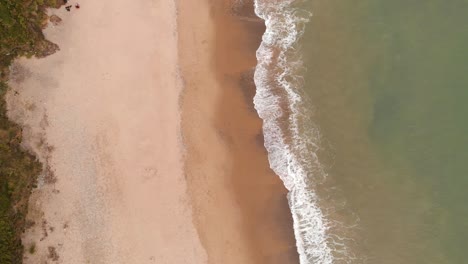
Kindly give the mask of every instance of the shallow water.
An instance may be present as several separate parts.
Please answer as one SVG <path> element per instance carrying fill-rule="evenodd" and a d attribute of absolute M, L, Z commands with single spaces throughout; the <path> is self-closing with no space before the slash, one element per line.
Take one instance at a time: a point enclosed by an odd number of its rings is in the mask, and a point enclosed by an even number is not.
<path fill-rule="evenodd" d="M 418 1 L 386 0 L 361 1 L 318 0 L 296 3 L 300 8 L 310 10 L 313 14 L 300 44 L 306 69 L 304 87 L 314 114 L 311 120 L 320 130 L 326 146 L 319 154 L 327 168 L 328 176 L 342 194 L 348 208 L 358 216 L 359 241 L 355 249 L 360 256 L 365 255 L 369 263 L 466 263 L 468 256 L 464 243 L 468 238 L 468 163 L 468 103 L 468 0 L 447 1 L 437 0 Z"/>
<path fill-rule="evenodd" d="M 257 0 L 257 13 L 267 20 L 267 33 L 257 55 L 259 62 L 256 73 L 257 95 L 255 99 L 256 108 L 265 123 L 264 132 L 271 165 L 291 192 L 289 198 L 295 222 L 295 231 L 302 263 L 467 263 L 468 257 L 464 244 L 468 236 L 468 176 L 468 109 L 468 0 L 385 1 L 379 0 L 345 1 L 341 0 L 283 1 L 275 3 Z"/>

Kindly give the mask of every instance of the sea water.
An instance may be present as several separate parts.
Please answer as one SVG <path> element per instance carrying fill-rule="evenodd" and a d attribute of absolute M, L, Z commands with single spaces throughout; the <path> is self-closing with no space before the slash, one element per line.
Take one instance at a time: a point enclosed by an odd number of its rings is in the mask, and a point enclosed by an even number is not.
<path fill-rule="evenodd" d="M 468 251 L 465 244 L 468 237 L 468 0 L 366 0 L 356 1 L 334 0 L 256 0 L 256 13 L 266 21 L 267 29 L 257 53 L 258 63 L 255 75 L 257 93 L 254 99 L 256 109 L 264 122 L 265 146 L 268 150 L 270 165 L 283 181 L 290 192 L 288 198 L 294 221 L 294 230 L 301 263 L 412 263 L 468 263 Z"/>

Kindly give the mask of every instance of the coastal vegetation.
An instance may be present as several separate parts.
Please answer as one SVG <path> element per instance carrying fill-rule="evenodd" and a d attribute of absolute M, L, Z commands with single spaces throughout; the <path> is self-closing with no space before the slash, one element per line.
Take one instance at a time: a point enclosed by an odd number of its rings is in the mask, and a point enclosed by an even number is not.
<path fill-rule="evenodd" d="M 0 0 L 0 264 L 13 264 L 22 263 L 22 256 L 24 249 L 21 243 L 21 234 L 25 228 L 25 220 L 29 197 L 36 183 L 36 179 L 41 170 L 41 165 L 33 155 L 23 150 L 20 145 L 22 138 L 22 129 L 7 118 L 6 109 L 6 103 L 4 97 L 8 89 L 7 80 L 9 73 L 9 67 L 13 60 L 19 56 L 29 56 L 43 57 L 55 52 L 59 47 L 45 39 L 42 30 L 47 22 L 46 7 L 58 7 L 62 4 L 62 0 Z"/>

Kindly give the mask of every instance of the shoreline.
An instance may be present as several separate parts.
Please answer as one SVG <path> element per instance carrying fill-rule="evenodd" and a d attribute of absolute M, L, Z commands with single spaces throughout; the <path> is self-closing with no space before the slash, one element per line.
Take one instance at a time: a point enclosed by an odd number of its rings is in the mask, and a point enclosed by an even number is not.
<path fill-rule="evenodd" d="M 194 55 L 187 51 L 188 62 L 182 68 L 185 85 L 182 107 L 182 124 L 187 151 L 187 164 L 189 191 L 194 201 L 195 213 L 194 220 L 211 263 L 300 263 L 295 243 L 291 212 L 287 200 L 287 191 L 279 177 L 270 169 L 265 148 L 263 144 L 262 122 L 253 107 L 253 97 L 255 93 L 255 86 L 253 82 L 253 72 L 257 62 L 255 54 L 265 30 L 264 22 L 254 14 L 253 1 L 240 6 L 232 6 L 232 1 L 221 1 L 221 3 L 212 3 L 210 14 L 206 14 L 215 26 L 213 35 L 207 34 L 206 26 L 195 27 L 187 21 L 186 26 L 191 28 L 190 34 L 180 36 L 180 49 L 195 50 L 201 55 Z M 195 4 L 184 3 L 181 12 L 184 18 L 184 9 L 205 18 Z M 221 225 L 242 233 L 213 230 L 213 226 Z M 242 250 L 248 253 L 247 257 L 236 255 Z M 198 40 L 197 46 L 186 40 Z M 209 44 L 212 38 L 215 46 L 203 47 Z M 215 107 L 209 108 L 210 102 L 215 102 Z M 180 21 L 179 26 L 184 28 L 184 21 Z M 239 211 L 234 215 L 230 215 L 231 211 Z M 184 41 L 191 43 L 184 47 Z M 239 241 L 245 241 L 243 245 L 239 245 Z M 206 60 L 199 60 L 204 55 Z"/>

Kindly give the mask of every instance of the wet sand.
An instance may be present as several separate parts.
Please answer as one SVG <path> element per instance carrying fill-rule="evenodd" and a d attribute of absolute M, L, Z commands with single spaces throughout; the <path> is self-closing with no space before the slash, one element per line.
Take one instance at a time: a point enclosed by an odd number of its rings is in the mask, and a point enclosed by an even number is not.
<path fill-rule="evenodd" d="M 190 191 L 195 207 L 195 221 L 203 244 L 207 252 L 210 263 L 299 263 L 293 232 L 292 221 L 286 198 L 287 191 L 280 180 L 269 167 L 261 130 L 262 123 L 253 106 L 253 98 L 255 91 L 253 80 L 253 73 L 256 62 L 255 52 L 259 45 L 264 29 L 264 23 L 254 15 L 252 2 L 245 1 L 244 5 L 232 5 L 233 1 L 211 1 L 212 5 L 209 11 L 194 3 L 188 2 L 181 3 L 179 23 L 181 29 L 179 37 L 180 54 L 184 59 L 182 65 L 182 74 L 184 78 L 183 109 L 182 113 L 184 137 L 188 154 L 186 168 Z M 192 21 L 182 19 L 189 17 L 189 11 L 204 21 L 195 25 Z M 208 34 L 210 25 L 215 25 L 213 34 Z"/>

